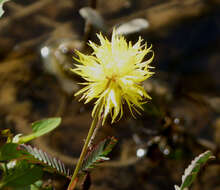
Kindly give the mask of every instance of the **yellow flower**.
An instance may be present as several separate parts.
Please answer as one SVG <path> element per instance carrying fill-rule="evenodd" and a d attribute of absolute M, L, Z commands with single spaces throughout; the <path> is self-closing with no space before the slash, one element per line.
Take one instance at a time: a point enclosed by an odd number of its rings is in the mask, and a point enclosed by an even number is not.
<path fill-rule="evenodd" d="M 108 114 L 111 114 L 113 123 L 117 117 L 121 118 L 123 114 L 123 109 L 122 105 L 126 102 L 133 116 L 132 108 L 138 113 L 137 108 L 143 109 L 142 106 L 146 98 L 151 99 L 142 86 L 141 83 L 152 75 L 153 73 L 149 71 L 150 66 L 148 64 L 152 62 L 154 55 L 151 47 L 147 48 L 147 44 L 141 45 L 143 40 L 139 37 L 139 39 L 133 46 L 131 42 L 128 43 L 123 36 L 116 35 L 115 31 L 113 31 L 111 42 L 101 34 L 97 35 L 100 41 L 100 46 L 90 41 L 89 44 L 94 52 L 90 55 L 85 55 L 77 51 L 76 52 L 79 58 L 79 59 L 74 58 L 81 64 L 77 64 L 75 69 L 71 70 L 79 75 L 87 81 L 83 83 L 80 83 L 86 86 L 75 94 L 76 95 L 83 94 L 80 100 L 82 99 L 86 99 L 85 103 L 87 103 L 94 99 L 97 99 L 92 112 L 92 117 L 98 111 L 99 118 L 103 113 L 103 120 L 102 125 L 103 125 Z M 148 53 L 151 53 L 151 57 L 147 60 L 143 60 Z"/>

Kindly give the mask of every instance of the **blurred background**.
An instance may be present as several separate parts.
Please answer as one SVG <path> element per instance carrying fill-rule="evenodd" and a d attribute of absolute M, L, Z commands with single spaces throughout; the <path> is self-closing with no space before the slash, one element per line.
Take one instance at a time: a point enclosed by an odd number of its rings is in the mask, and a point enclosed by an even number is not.
<path fill-rule="evenodd" d="M 96 33 L 101 32 L 110 38 L 113 27 L 118 28 L 118 32 L 126 36 L 129 41 L 136 42 L 140 36 L 149 44 L 153 45 L 155 56 L 153 63 L 155 74 L 143 84 L 145 88 L 152 98 L 150 102 L 144 105 L 145 111 L 135 119 L 127 112 L 121 121 L 112 125 L 108 123 L 98 132 L 97 141 L 107 136 L 116 136 L 119 142 L 111 154 L 111 160 L 92 172 L 92 190 L 135 190 L 162 190 L 174 189 L 174 184 L 180 184 L 184 170 L 195 156 L 207 150 L 212 150 L 217 160 L 210 162 L 201 172 L 192 189 L 215 190 L 220 190 L 220 167 L 219 163 L 220 131 L 220 52 L 220 0 L 113 0 L 109 1 L 101 0 L 67 0 L 63 1 L 41 0 L 14 0 L 7 2 L 4 6 L 5 14 L 0 20 L 0 129 L 10 128 L 15 134 L 19 133 L 26 134 L 30 132 L 30 123 L 34 121 L 48 117 L 61 116 L 63 120 L 61 126 L 50 134 L 33 142 L 34 145 L 59 158 L 72 168 L 79 154 L 91 122 L 91 112 L 93 103 L 85 105 L 73 94 L 81 87 L 76 83 L 81 82 L 80 78 L 69 71 L 70 68 L 74 68 L 74 50 L 77 49 L 85 53 L 92 52 L 87 45 L 88 39 L 98 43 Z M 66 188 L 68 181 L 57 176 L 47 176 L 48 182 L 53 184 L 58 190 Z"/>

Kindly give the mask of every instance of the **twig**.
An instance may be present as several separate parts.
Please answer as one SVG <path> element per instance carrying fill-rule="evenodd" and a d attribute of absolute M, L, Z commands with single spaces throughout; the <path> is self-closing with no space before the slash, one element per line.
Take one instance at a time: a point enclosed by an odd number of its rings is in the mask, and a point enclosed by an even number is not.
<path fill-rule="evenodd" d="M 139 17 L 147 19 L 150 25 L 151 26 L 147 29 L 150 31 L 156 31 L 160 28 L 166 26 L 180 22 L 182 20 L 189 18 L 201 16 L 207 8 L 208 6 L 206 2 L 205 1 L 197 0 L 187 0 L 183 1 L 172 1 L 166 2 L 162 4 L 156 5 L 147 9 L 143 10 L 129 16 L 118 18 L 110 21 L 108 24 L 112 26 L 119 23 L 123 20 L 124 21 L 128 21 L 135 18 Z"/>
<path fill-rule="evenodd" d="M 50 27 L 55 28 L 59 26 L 61 24 L 49 18 L 44 16 L 36 15 L 35 18 L 37 20 L 42 24 L 47 26 Z M 12 9 L 13 11 L 18 12 L 23 11 L 23 10 L 25 7 L 18 4 L 12 1 L 8 4 L 8 7 Z"/>
<path fill-rule="evenodd" d="M 52 0 L 43 0 L 39 1 L 36 1 L 36 3 L 34 3 L 26 7 L 25 7 L 20 11 L 9 17 L 8 17 L 1 19 L 0 24 L 0 31 L 2 30 L 13 21 L 30 15 L 33 14 L 41 9 L 52 2 L 54 1 Z"/>

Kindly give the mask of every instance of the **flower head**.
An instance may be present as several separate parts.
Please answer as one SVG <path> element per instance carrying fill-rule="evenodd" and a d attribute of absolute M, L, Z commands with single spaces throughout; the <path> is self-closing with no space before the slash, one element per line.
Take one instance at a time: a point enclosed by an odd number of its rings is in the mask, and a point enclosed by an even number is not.
<path fill-rule="evenodd" d="M 149 71 L 150 66 L 148 64 L 152 62 L 154 55 L 151 47 L 147 48 L 147 44 L 142 45 L 142 41 L 141 37 L 133 46 L 131 42 L 127 42 L 123 36 L 116 35 L 115 31 L 113 31 L 111 42 L 100 34 L 97 35 L 100 41 L 100 46 L 90 41 L 89 44 L 93 50 L 92 55 L 85 55 L 77 51 L 78 59 L 74 58 L 81 64 L 77 64 L 75 69 L 71 70 L 84 78 L 86 82 L 80 83 L 86 86 L 79 91 L 75 95 L 83 94 L 82 95 L 81 99 L 86 99 L 85 103 L 87 103 L 94 99 L 96 99 L 95 105 L 92 112 L 92 117 L 98 111 L 99 116 L 103 115 L 103 125 L 108 114 L 111 114 L 112 118 L 112 122 L 114 122 L 116 118 L 121 118 L 123 114 L 123 104 L 127 103 L 130 110 L 133 116 L 132 108 L 138 113 L 137 108 L 143 109 L 142 105 L 147 98 L 150 99 L 150 97 L 141 85 L 143 81 L 150 77 L 153 73 Z M 144 60 L 144 59 L 148 53 L 151 53 L 151 58 Z"/>

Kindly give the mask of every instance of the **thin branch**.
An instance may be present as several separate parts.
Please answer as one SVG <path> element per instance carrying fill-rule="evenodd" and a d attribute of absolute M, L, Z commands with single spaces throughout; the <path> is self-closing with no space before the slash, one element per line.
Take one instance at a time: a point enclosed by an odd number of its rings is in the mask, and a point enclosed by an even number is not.
<path fill-rule="evenodd" d="M 32 14 L 33 14 L 41 9 L 52 2 L 54 1 L 52 0 L 43 0 L 39 1 L 36 1 L 36 3 L 34 3 L 26 7 L 25 7 L 21 10 L 13 15 L 12 16 L 1 19 L 0 24 L 0 31 L 4 29 L 4 28 L 15 20 L 20 19 L 24 17 L 26 17 Z"/>
<path fill-rule="evenodd" d="M 135 18 L 144 18 L 149 22 L 150 26 L 147 30 L 154 31 L 158 31 L 159 28 L 167 26 L 178 23 L 182 20 L 200 16 L 204 14 L 204 10 L 207 10 L 209 6 L 207 2 L 206 1 L 196 0 L 185 0 L 183 1 L 169 1 L 162 4 L 158 4 L 147 9 L 139 11 L 135 13 L 130 16 L 122 17 L 112 20 L 108 23 L 110 26 L 114 26 L 114 25 L 119 23 L 128 21 Z"/>

